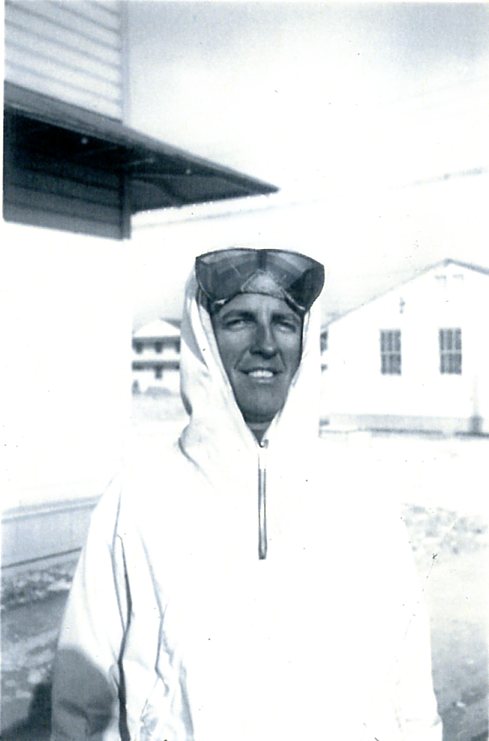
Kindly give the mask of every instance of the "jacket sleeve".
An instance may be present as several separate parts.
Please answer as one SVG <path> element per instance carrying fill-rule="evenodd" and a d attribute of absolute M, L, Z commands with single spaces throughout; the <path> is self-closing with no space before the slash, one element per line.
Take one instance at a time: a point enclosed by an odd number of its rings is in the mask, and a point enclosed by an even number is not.
<path fill-rule="evenodd" d="M 126 591 L 122 543 L 117 534 L 117 523 L 119 507 L 119 486 L 114 481 L 102 497 L 92 515 L 88 536 L 77 567 L 62 623 L 53 675 L 52 714 L 52 741 L 119 741 L 125 737 L 120 728 L 121 720 L 119 710 L 122 692 L 119 662 L 127 621 L 129 597 Z"/>

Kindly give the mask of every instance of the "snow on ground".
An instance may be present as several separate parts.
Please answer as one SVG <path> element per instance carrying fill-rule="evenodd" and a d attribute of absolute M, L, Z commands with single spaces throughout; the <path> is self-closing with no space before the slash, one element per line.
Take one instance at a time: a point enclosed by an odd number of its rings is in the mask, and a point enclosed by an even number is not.
<path fill-rule="evenodd" d="M 489 517 L 489 480 L 486 473 L 489 450 L 489 436 L 446 436 L 439 434 L 403 432 L 396 433 L 359 431 L 335 432 L 323 427 L 322 436 L 343 439 L 354 455 L 356 449 L 367 450 L 373 459 L 381 464 L 385 478 L 390 480 L 393 494 L 403 502 L 431 507 L 438 507 L 466 514 L 474 514 Z"/>

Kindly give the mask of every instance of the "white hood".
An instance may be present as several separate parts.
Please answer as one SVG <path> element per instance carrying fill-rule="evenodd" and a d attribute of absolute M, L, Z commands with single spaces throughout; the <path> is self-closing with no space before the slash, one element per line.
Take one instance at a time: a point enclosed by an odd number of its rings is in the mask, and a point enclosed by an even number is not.
<path fill-rule="evenodd" d="M 193 274 L 186 285 L 181 341 L 181 393 L 186 408 L 190 415 L 190 421 L 180 438 L 182 450 L 208 477 L 240 477 L 249 464 L 255 473 L 258 445 L 255 438 L 245 422 L 237 405 L 219 354 L 209 314 L 196 300 L 197 284 Z M 295 460 L 299 459 L 301 449 L 307 449 L 319 436 L 320 354 L 320 311 L 318 301 L 304 319 L 302 353 L 300 365 L 292 381 L 285 406 L 272 422 L 266 435 L 271 452 L 286 457 L 288 452 L 293 453 Z"/>

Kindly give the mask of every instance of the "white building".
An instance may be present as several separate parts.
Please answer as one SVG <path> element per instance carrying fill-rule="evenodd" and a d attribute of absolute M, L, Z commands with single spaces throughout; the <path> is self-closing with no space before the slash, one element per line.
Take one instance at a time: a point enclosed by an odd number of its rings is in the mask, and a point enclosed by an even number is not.
<path fill-rule="evenodd" d="M 454 260 L 447 259 L 432 266 L 405 283 L 332 321 L 323 331 L 323 422 L 333 427 L 354 427 L 368 429 L 440 430 L 446 432 L 489 433 L 489 334 L 487 330 L 487 318 L 489 314 L 489 270 Z"/>
<path fill-rule="evenodd" d="M 146 324 L 134 333 L 132 344 L 132 389 L 134 393 L 152 391 L 167 391 L 175 393 L 179 393 L 180 343 L 180 331 L 177 324 L 163 319 L 157 319 Z"/>

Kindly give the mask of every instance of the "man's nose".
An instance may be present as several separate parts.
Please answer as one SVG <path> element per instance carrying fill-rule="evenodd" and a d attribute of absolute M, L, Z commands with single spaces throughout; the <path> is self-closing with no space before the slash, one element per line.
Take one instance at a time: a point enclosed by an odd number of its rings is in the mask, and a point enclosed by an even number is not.
<path fill-rule="evenodd" d="M 268 324 L 261 324 L 256 327 L 253 344 L 251 350 L 253 353 L 257 353 L 269 358 L 277 353 L 277 345 L 274 333 L 272 327 Z"/>

